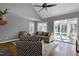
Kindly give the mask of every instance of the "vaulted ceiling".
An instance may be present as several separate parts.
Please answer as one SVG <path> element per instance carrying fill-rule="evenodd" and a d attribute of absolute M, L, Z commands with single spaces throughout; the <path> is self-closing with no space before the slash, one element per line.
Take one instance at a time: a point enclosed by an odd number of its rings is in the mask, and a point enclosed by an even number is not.
<path fill-rule="evenodd" d="M 48 10 L 47 12 L 44 8 L 43 10 L 39 12 L 39 11 L 41 8 L 42 7 L 37 7 L 33 6 L 37 12 L 41 17 L 42 18 L 44 19 L 45 18 L 56 16 L 65 14 L 74 12 L 79 11 L 79 3 L 56 3 L 57 5 L 56 6 L 47 8 Z M 33 5 L 42 5 L 42 3 L 33 3 Z M 52 3 L 48 3 L 48 5 L 50 4 L 54 4 Z"/>
<path fill-rule="evenodd" d="M 29 20 L 29 19 L 34 20 L 39 20 L 50 17 L 61 15 L 70 13 L 74 12 L 79 11 L 79 3 L 56 3 L 57 5 L 56 6 L 47 8 L 48 10 L 47 12 L 44 8 L 43 10 L 39 12 L 39 9 L 40 11 L 41 7 L 36 7 L 33 5 L 41 5 L 44 3 L 0 3 L 0 9 L 2 9 L 9 8 L 9 12 L 12 13 L 13 13 L 21 17 L 25 18 Z M 49 4 L 54 4 L 52 3 L 46 3 Z"/>

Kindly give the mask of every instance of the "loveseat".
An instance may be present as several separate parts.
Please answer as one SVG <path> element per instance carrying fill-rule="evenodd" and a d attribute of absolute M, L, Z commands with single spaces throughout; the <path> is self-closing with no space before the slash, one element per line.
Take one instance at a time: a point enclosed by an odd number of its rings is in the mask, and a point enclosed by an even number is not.
<path fill-rule="evenodd" d="M 38 32 L 34 33 L 34 36 L 40 37 L 43 41 L 44 39 L 44 42 L 49 43 L 51 34 L 50 32 Z"/>

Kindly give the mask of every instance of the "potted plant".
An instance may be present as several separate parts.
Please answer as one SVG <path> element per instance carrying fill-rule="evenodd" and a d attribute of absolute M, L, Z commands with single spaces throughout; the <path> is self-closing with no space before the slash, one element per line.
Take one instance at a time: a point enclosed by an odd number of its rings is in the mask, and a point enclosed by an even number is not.
<path fill-rule="evenodd" d="M 0 25 L 5 25 L 7 22 L 5 15 L 6 14 L 8 9 L 4 9 L 6 10 L 0 10 Z"/>

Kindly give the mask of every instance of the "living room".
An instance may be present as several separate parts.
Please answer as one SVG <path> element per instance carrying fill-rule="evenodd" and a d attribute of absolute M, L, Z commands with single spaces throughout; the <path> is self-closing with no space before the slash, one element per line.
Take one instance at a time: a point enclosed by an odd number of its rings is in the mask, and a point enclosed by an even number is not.
<path fill-rule="evenodd" d="M 79 52 L 77 48 L 78 44 L 76 45 L 77 41 L 78 42 L 77 38 L 79 38 L 78 33 L 79 35 L 78 30 L 79 28 L 78 27 L 79 23 L 78 25 L 79 19 L 78 21 L 79 17 L 79 10 L 78 12 L 79 8 L 79 3 L 0 3 L 0 13 L 2 17 L 3 15 L 3 18 L 1 18 L 0 23 L 0 55 L 3 56 L 77 56 Z M 55 29 L 55 25 L 54 22 L 57 21 L 59 22 L 55 24 L 58 26 L 57 29 Z M 68 26 L 59 26 L 56 24 L 60 24 L 62 25 L 64 23 Z M 73 37 L 77 37 L 75 38 L 73 40 Z M 72 20 L 76 20 L 77 21 L 72 21 Z M 64 20 L 61 22 L 59 21 Z M 56 31 L 54 30 L 58 30 Z M 2 12 L 4 13 L 1 13 Z M 68 24 L 70 25 L 67 25 Z M 65 30 L 66 29 L 68 30 Z M 64 38 L 66 39 L 63 39 Z"/>

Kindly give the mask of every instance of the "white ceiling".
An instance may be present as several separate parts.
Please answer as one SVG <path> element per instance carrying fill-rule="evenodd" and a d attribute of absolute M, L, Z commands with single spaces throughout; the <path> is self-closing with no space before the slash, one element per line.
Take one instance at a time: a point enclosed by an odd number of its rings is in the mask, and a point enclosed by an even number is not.
<path fill-rule="evenodd" d="M 39 10 L 40 9 L 42 8 L 40 7 L 36 7 L 34 6 L 34 7 L 37 12 L 41 17 L 42 18 L 46 18 L 60 15 L 74 12 L 79 11 L 79 3 L 55 3 L 58 5 L 53 7 L 48 8 L 48 10 L 47 12 L 44 8 L 40 13 Z M 42 5 L 42 3 L 33 3 L 33 5 L 38 5 Z M 53 4 L 52 2 L 51 4 Z"/>

